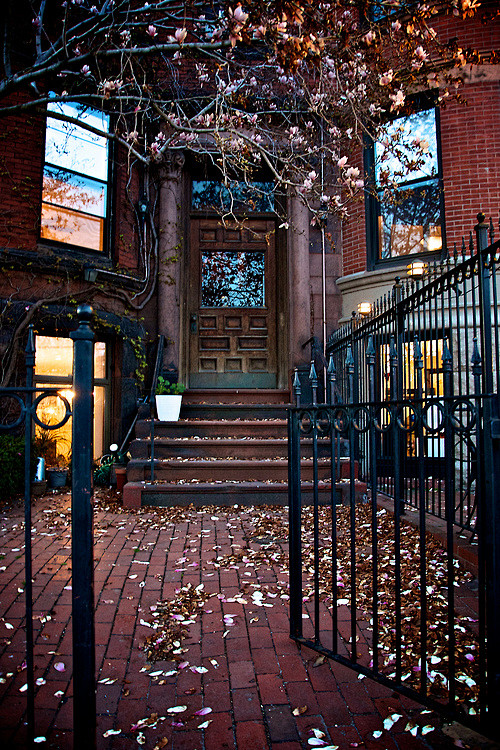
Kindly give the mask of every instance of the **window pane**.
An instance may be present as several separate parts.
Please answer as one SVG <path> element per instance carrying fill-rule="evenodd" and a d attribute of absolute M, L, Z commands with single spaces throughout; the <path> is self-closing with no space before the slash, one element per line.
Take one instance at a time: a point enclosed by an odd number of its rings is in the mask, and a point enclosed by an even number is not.
<path fill-rule="evenodd" d="M 427 182 L 410 189 L 403 190 L 390 202 L 381 200 L 380 205 L 379 230 L 380 237 L 381 259 L 429 251 L 438 251 L 442 248 L 439 184 L 437 180 Z"/>
<path fill-rule="evenodd" d="M 36 424 L 35 431 L 35 437 L 40 454 L 44 457 L 47 466 L 67 465 L 71 457 L 72 433 L 72 417 L 64 425 L 53 430 L 42 428 Z M 66 407 L 63 401 L 56 396 L 48 396 L 39 402 L 37 409 L 37 417 L 46 425 L 58 424 L 65 417 Z M 71 404 L 71 392 L 62 389 L 62 393 Z M 53 388 L 54 384 L 37 384 L 37 388 Z"/>
<path fill-rule="evenodd" d="M 42 201 L 101 217 L 105 217 L 106 195 L 106 185 L 95 181 L 90 178 L 70 173 L 64 170 L 45 166 L 44 172 Z"/>
<path fill-rule="evenodd" d="M 435 109 L 431 109 L 418 112 L 403 118 L 399 118 L 389 123 L 384 129 L 384 136 L 375 143 L 375 176 L 377 187 L 381 187 L 386 181 L 407 182 L 437 175 L 438 171 L 436 124 Z M 416 146 L 418 142 L 425 151 L 423 156 L 417 155 L 420 163 L 418 168 L 408 168 L 411 161 L 417 158 Z"/>
<path fill-rule="evenodd" d="M 75 125 L 48 117 L 47 122 L 45 160 L 54 165 L 86 174 L 90 174 L 98 179 L 107 180 L 108 143 L 106 138 L 87 131 Z M 60 104 L 50 103 L 47 111 L 55 111 L 107 132 L 109 123 L 109 117 L 101 112 L 78 105 Z"/>
<path fill-rule="evenodd" d="M 216 180 L 193 181 L 192 190 L 192 206 L 193 210 L 207 209 L 212 210 L 263 212 L 269 212 L 274 210 L 274 186 L 272 182 L 253 182 L 249 185 L 238 182 L 232 182 L 228 188 Z"/>
<path fill-rule="evenodd" d="M 202 253 L 202 282 L 201 286 L 203 307 L 264 307 L 264 252 L 224 252 Z"/>
<path fill-rule="evenodd" d="M 103 251 L 103 238 L 104 220 L 97 217 L 88 216 L 63 208 L 56 208 L 43 202 L 41 218 L 41 237 L 98 251 Z"/>
<path fill-rule="evenodd" d="M 35 373 L 38 389 L 57 387 L 59 393 L 67 398 L 71 405 L 73 395 L 72 389 L 73 351 L 73 341 L 68 337 L 57 337 L 36 335 Z M 70 456 L 72 437 L 71 418 L 64 426 L 54 431 L 43 430 L 36 426 L 36 436 L 39 440 L 43 439 L 49 465 L 55 462 L 58 454 L 61 458 Z M 104 437 L 106 398 L 106 385 L 94 386 L 94 458 L 98 458 L 105 452 Z M 55 395 L 42 400 L 37 410 L 38 417 L 46 424 L 55 424 L 63 418 L 65 413 L 64 403 Z M 106 342 L 94 342 L 94 379 L 106 379 Z M 43 375 L 60 378 L 60 384 L 43 383 Z"/>
<path fill-rule="evenodd" d="M 106 379 L 106 344 L 103 342 L 95 342 L 94 349 L 94 379 Z"/>
<path fill-rule="evenodd" d="M 36 340 L 35 369 L 35 375 L 46 375 L 72 378 L 73 362 L 73 343 L 70 338 L 62 337 L 56 337 L 37 335 Z"/>

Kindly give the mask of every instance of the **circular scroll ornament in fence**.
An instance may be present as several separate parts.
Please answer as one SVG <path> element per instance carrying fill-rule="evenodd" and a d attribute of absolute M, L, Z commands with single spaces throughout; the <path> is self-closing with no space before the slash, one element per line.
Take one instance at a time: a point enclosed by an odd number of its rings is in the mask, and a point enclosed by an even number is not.
<path fill-rule="evenodd" d="M 422 421 L 427 434 L 433 434 L 441 432 L 444 428 L 444 406 L 442 402 L 438 401 L 428 401 L 422 408 Z"/>
<path fill-rule="evenodd" d="M 316 425 L 320 436 L 328 435 L 331 431 L 331 417 L 328 411 L 324 409 L 319 409 L 316 414 Z"/>
<path fill-rule="evenodd" d="M 369 409 L 366 407 L 356 407 L 352 412 L 351 418 L 354 430 L 360 433 L 365 433 L 368 431 L 371 422 Z"/>
<path fill-rule="evenodd" d="M 337 408 L 333 415 L 333 424 L 336 431 L 340 433 L 346 433 L 348 429 L 350 421 L 347 409 L 343 408 Z"/>
<path fill-rule="evenodd" d="M 0 397 L 0 416 L 1 414 L 0 430 L 13 430 L 22 424 L 26 410 L 26 405 L 21 395 L 14 393 L 3 393 Z"/>
<path fill-rule="evenodd" d="M 373 412 L 373 422 L 376 430 L 382 433 L 386 432 L 390 429 L 392 422 L 392 414 L 391 409 L 387 406 L 382 406 L 374 409 Z"/>
<path fill-rule="evenodd" d="M 64 426 L 72 415 L 71 406 L 69 400 L 59 392 L 55 390 L 45 390 L 33 401 L 32 412 L 32 417 L 34 422 L 40 427 L 44 429 L 55 430 Z M 59 422 L 47 424 L 38 418 L 37 414 L 37 408 L 44 399 L 49 398 L 53 398 L 54 396 L 61 400 L 65 409 L 65 413 L 63 417 Z"/>
<path fill-rule="evenodd" d="M 405 402 L 397 407 L 396 412 L 396 422 L 398 426 L 403 432 L 410 433 L 414 431 L 417 425 L 419 417 L 415 406 L 409 402 Z"/>
<path fill-rule="evenodd" d="M 452 408 L 452 421 L 454 431 L 462 433 L 463 432 L 470 432 L 474 427 L 476 423 L 476 407 L 469 399 L 461 398 L 454 401 Z"/>
<path fill-rule="evenodd" d="M 311 434 L 313 428 L 314 420 L 311 412 L 306 410 L 306 411 L 301 412 L 299 416 L 300 420 L 300 432 L 305 435 Z"/>

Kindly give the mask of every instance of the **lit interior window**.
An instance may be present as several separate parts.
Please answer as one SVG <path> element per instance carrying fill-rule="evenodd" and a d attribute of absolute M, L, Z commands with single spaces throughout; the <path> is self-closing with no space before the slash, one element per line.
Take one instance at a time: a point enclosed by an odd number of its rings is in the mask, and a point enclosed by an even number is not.
<path fill-rule="evenodd" d="M 71 405 L 72 396 L 73 342 L 71 338 L 36 335 L 35 377 L 37 389 L 58 387 L 58 393 L 66 398 Z M 106 378 L 106 343 L 97 341 L 94 346 L 94 430 L 93 434 L 94 450 L 94 458 L 100 457 L 105 451 L 105 425 L 108 385 Z M 72 431 L 72 422 L 71 418 L 63 426 L 53 430 L 45 430 L 36 425 L 35 437 L 46 456 L 47 465 L 63 464 L 68 463 L 71 455 Z M 37 417 L 46 424 L 51 425 L 59 423 L 65 416 L 65 405 L 63 399 L 51 395 L 42 400 L 37 409 Z"/>

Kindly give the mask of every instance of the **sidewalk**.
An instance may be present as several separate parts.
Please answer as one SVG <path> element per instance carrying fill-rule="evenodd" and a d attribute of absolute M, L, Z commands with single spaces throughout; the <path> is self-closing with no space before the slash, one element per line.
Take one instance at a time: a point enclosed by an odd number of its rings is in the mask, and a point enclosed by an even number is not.
<path fill-rule="evenodd" d="M 479 744 L 457 744 L 439 729 L 440 720 L 417 704 L 333 662 L 318 663 L 317 653 L 299 647 L 288 638 L 287 569 L 287 511 L 283 508 L 246 508 L 164 509 L 124 511 L 102 492 L 95 511 L 95 562 L 97 697 L 97 750 L 126 750 L 138 747 L 179 750 L 291 750 L 322 746 L 308 741 L 318 739 L 342 749 L 357 747 L 380 750 L 475 747 Z M 60 750 L 72 748 L 71 617 L 71 550 L 69 493 L 36 499 L 33 510 L 33 556 L 35 638 L 36 734 L 47 739 L 38 746 Z M 20 502 L 0 510 L 3 558 L 0 562 L 0 745 L 11 750 L 25 747 L 22 714 L 25 708 L 24 633 L 24 601 L 23 510 Z M 436 726 L 424 736 L 413 737 L 407 726 Z M 400 716 L 389 731 L 383 728 L 383 719 L 396 713 Z M 157 602 L 173 601 L 164 620 Z M 150 637 L 148 652 L 161 658 L 148 662 L 144 645 Z"/>

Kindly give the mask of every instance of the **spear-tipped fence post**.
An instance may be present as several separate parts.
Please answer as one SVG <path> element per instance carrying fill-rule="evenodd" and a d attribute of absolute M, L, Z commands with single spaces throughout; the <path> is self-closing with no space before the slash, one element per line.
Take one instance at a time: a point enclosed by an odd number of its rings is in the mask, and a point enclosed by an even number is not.
<path fill-rule="evenodd" d="M 301 385 L 299 376 L 298 372 L 298 368 L 295 368 L 294 372 L 293 385 L 293 391 L 295 402 L 296 407 L 300 407 L 301 403 Z"/>
<path fill-rule="evenodd" d="M 334 356 L 330 355 L 329 360 L 327 371 L 328 380 L 329 388 L 329 403 L 333 406 L 335 402 L 336 373 L 336 370 L 333 357 Z"/>
<path fill-rule="evenodd" d="M 30 325 L 28 331 L 28 339 L 25 351 L 26 374 L 25 413 L 25 459 L 24 474 L 25 478 L 24 499 L 25 534 L 25 582 L 26 628 L 27 711 L 27 747 L 32 747 L 34 736 L 34 660 L 32 579 L 32 554 L 31 481 L 31 412 L 33 401 L 33 392 L 35 357 L 35 342 L 33 325 Z"/>
<path fill-rule="evenodd" d="M 317 404 L 317 396 L 318 380 L 316 371 L 314 361 L 311 361 L 311 365 L 309 375 L 311 385 L 312 395 L 312 403 L 315 407 Z"/>
<path fill-rule="evenodd" d="M 93 390 L 94 338 L 90 325 L 93 312 L 91 307 L 85 304 L 78 307 L 77 313 L 79 322 L 78 329 L 69 335 L 74 341 L 73 383 L 72 466 L 72 600 L 74 711 L 74 750 L 93 750 L 96 746 L 96 697 L 95 664 L 93 546 L 92 482 Z"/>

